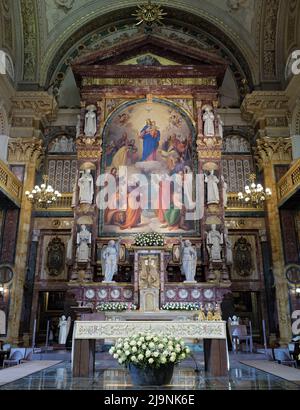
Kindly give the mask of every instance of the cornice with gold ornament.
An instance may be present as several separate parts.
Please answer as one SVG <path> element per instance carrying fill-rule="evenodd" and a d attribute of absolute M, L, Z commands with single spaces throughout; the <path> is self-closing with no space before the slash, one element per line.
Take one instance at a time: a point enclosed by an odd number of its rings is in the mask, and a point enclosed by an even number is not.
<path fill-rule="evenodd" d="M 27 116 L 29 115 L 36 118 L 37 117 L 40 119 L 51 119 L 55 118 L 58 108 L 57 102 L 54 97 L 43 91 L 37 92 L 33 92 L 19 91 L 12 99 L 12 115 L 17 117 L 26 115 Z"/>
<path fill-rule="evenodd" d="M 276 138 L 264 137 L 256 140 L 257 146 L 255 149 L 255 158 L 259 169 L 262 169 L 264 165 L 271 163 L 289 163 L 292 159 L 292 144 L 290 138 L 284 138 L 280 137 Z"/>
<path fill-rule="evenodd" d="M 277 115 L 281 117 L 288 115 L 289 111 L 288 102 L 288 98 L 285 92 L 279 91 L 266 92 L 264 91 L 255 91 L 250 94 L 246 95 L 241 106 L 241 112 L 244 119 L 250 121 L 252 120 L 255 124 L 258 120 L 266 117 L 272 115 Z"/>
<path fill-rule="evenodd" d="M 83 136 L 85 135 L 80 135 L 76 140 L 77 151 L 77 155 L 78 159 L 97 159 L 101 158 L 102 152 L 102 139 L 99 137 L 94 138 Z"/>
<path fill-rule="evenodd" d="M 14 163 L 26 163 L 31 162 L 37 167 L 39 166 L 43 158 L 45 149 L 43 146 L 43 141 L 35 137 L 31 138 L 22 138 L 10 139 L 8 146 L 8 161 Z"/>

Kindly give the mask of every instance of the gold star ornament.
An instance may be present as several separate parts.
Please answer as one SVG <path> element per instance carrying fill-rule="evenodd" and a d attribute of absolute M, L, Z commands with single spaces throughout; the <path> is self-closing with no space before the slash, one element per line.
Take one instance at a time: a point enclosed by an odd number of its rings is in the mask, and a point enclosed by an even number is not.
<path fill-rule="evenodd" d="M 139 24 L 145 23 L 148 25 L 152 25 L 153 23 L 157 23 L 162 24 L 160 20 L 163 20 L 163 16 L 167 14 L 168 13 L 164 13 L 162 8 L 158 5 L 156 5 L 152 4 L 150 0 L 148 2 L 148 3 L 140 5 L 133 15 L 137 18 L 138 22 L 137 21 L 136 25 L 141 25 Z"/>

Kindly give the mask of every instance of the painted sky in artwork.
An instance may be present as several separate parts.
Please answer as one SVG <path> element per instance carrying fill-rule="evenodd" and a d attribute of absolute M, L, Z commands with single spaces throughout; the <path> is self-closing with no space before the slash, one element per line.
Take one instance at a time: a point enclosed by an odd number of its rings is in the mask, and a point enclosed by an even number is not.
<path fill-rule="evenodd" d="M 129 180 L 133 178 L 135 174 L 143 174 L 149 179 L 151 174 L 166 175 L 171 176 L 178 173 L 190 173 L 194 170 L 192 129 L 187 120 L 174 106 L 153 101 L 154 102 L 143 102 L 131 104 L 116 112 L 109 121 L 104 132 L 103 172 L 116 174 L 119 167 L 126 166 Z M 172 206 L 174 192 L 171 196 L 171 206 L 168 210 L 163 205 L 162 184 L 158 209 L 145 209 L 121 211 L 117 209 L 108 209 L 104 211 L 102 217 L 103 233 L 140 232 L 154 231 L 164 233 L 175 233 L 194 232 L 194 222 L 184 220 L 184 212 Z"/>

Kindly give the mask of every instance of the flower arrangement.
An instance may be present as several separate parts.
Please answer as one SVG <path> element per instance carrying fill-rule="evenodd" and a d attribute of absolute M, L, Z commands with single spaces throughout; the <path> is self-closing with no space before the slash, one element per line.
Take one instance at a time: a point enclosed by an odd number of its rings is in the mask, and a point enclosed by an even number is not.
<path fill-rule="evenodd" d="M 200 304 L 198 303 L 179 302 L 178 302 L 169 302 L 165 304 L 164 304 L 161 309 L 164 310 L 182 310 L 195 311 L 200 310 Z"/>
<path fill-rule="evenodd" d="M 183 340 L 172 336 L 144 333 L 140 333 L 127 338 L 118 339 L 113 347 L 108 352 L 121 364 L 126 366 L 132 364 L 140 368 L 144 368 L 148 367 L 157 368 L 163 365 L 172 364 L 176 364 L 185 359 L 190 355 L 190 349 L 185 344 Z"/>
<path fill-rule="evenodd" d="M 119 311 L 132 310 L 136 310 L 137 308 L 137 306 L 136 305 L 132 303 L 122 302 L 109 302 L 105 303 L 102 303 L 96 306 L 96 311 Z"/>
<path fill-rule="evenodd" d="M 163 246 L 164 244 L 164 239 L 163 235 L 157 233 L 151 232 L 149 233 L 144 233 L 138 234 L 135 238 L 135 245 L 138 246 Z"/>

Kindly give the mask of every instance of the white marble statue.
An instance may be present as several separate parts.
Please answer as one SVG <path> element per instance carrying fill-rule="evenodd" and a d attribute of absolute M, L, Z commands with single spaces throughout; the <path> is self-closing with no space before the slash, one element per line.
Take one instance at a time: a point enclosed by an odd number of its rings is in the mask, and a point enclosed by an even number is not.
<path fill-rule="evenodd" d="M 206 241 L 207 243 L 207 247 L 211 262 L 212 261 L 220 261 L 221 259 L 221 252 L 222 248 L 221 246 L 223 243 L 223 238 L 220 232 L 216 229 L 216 225 L 212 223 L 211 228 L 211 230 L 207 233 L 207 237 Z"/>
<path fill-rule="evenodd" d="M 228 189 L 228 185 L 225 180 L 223 174 L 221 177 L 222 184 L 223 198 L 223 204 L 226 209 L 227 207 L 228 194 L 227 196 Z"/>
<path fill-rule="evenodd" d="M 197 257 L 197 253 L 195 249 L 189 240 L 184 240 L 186 241 L 181 240 L 181 271 L 183 275 L 184 275 L 186 280 L 183 282 L 196 283 L 195 278 L 196 271 Z"/>
<path fill-rule="evenodd" d="M 66 136 L 62 136 L 60 140 L 60 152 L 66 152 L 70 151 L 68 149 L 68 140 Z"/>
<path fill-rule="evenodd" d="M 56 138 L 52 145 L 52 146 L 49 152 L 60 152 L 60 142 L 58 138 Z"/>
<path fill-rule="evenodd" d="M 225 147 L 225 151 L 228 152 L 232 152 L 232 145 L 231 138 L 227 138 L 226 140 Z"/>
<path fill-rule="evenodd" d="M 217 115 L 218 123 L 219 132 L 219 136 L 223 139 L 223 129 L 224 123 L 221 118 L 220 115 Z"/>
<path fill-rule="evenodd" d="M 206 107 L 208 108 L 205 108 L 205 111 L 203 115 L 204 127 L 204 136 L 208 137 L 212 137 L 215 135 L 214 120 L 214 115 L 210 108 Z"/>
<path fill-rule="evenodd" d="M 117 273 L 118 267 L 118 263 L 120 252 L 120 247 L 121 237 L 116 243 L 113 239 L 109 241 L 107 246 L 103 249 L 101 257 L 102 261 L 102 270 L 104 274 L 104 278 L 103 282 L 113 282 L 113 276 Z"/>
<path fill-rule="evenodd" d="M 209 174 L 210 175 L 205 174 L 205 183 L 207 183 L 207 204 L 218 204 L 219 202 L 219 191 L 218 186 L 219 180 L 214 174 L 214 170 L 211 170 Z"/>
<path fill-rule="evenodd" d="M 86 136 L 93 137 L 95 136 L 97 129 L 97 127 L 96 122 L 97 124 L 96 107 L 92 105 L 88 107 L 87 108 L 87 112 L 85 116 L 85 125 L 84 132 Z"/>
<path fill-rule="evenodd" d="M 91 244 L 91 233 L 87 230 L 86 225 L 81 225 L 81 231 L 77 233 L 77 261 L 80 262 L 86 262 L 89 260 L 90 254 L 90 249 L 89 245 Z"/>
<path fill-rule="evenodd" d="M 86 169 L 78 181 L 79 191 L 79 202 L 81 203 L 92 204 L 93 200 L 94 192 L 94 182 L 92 174 L 90 169 Z"/>
<path fill-rule="evenodd" d="M 67 316 L 62 315 L 59 321 L 58 328 L 59 326 L 59 334 L 58 343 L 62 345 L 65 345 L 70 328 L 71 324 L 71 317 L 69 316 L 67 320 L 66 317 Z"/>
<path fill-rule="evenodd" d="M 226 246 L 226 263 L 228 264 L 232 264 L 233 262 L 233 261 L 232 243 L 229 237 L 228 230 L 226 227 L 224 230 L 224 238 Z"/>
<path fill-rule="evenodd" d="M 79 115 L 77 115 L 77 119 L 76 130 L 76 137 L 77 139 L 80 135 L 81 127 L 81 116 Z"/>

